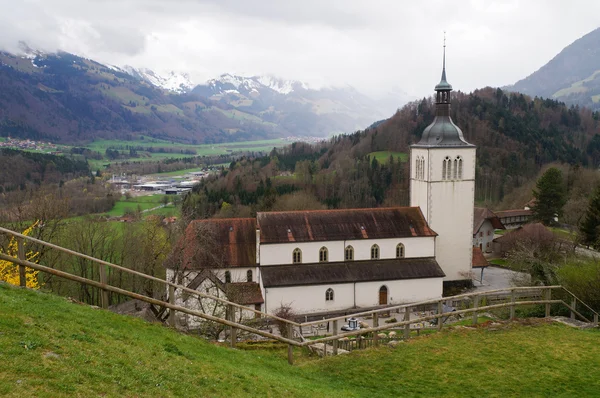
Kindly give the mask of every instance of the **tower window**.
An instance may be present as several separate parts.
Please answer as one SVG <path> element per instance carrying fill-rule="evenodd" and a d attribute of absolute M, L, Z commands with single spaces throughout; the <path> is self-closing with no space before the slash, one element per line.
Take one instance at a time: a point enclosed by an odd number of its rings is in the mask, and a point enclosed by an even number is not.
<path fill-rule="evenodd" d="M 424 174 L 425 160 L 422 156 L 421 158 L 421 179 L 424 180 Z"/>
<path fill-rule="evenodd" d="M 379 259 L 380 257 L 380 250 L 378 245 L 376 244 L 374 244 L 371 248 L 371 259 Z"/>
<path fill-rule="evenodd" d="M 225 274 L 225 283 L 231 283 L 231 273 L 230 271 L 226 271 Z"/>
<path fill-rule="evenodd" d="M 405 248 L 403 244 L 401 243 L 396 246 L 396 258 L 404 258 L 405 256 Z"/>
<path fill-rule="evenodd" d="M 293 252 L 293 262 L 294 264 L 303 262 L 302 261 L 302 253 L 300 249 L 299 248 L 295 248 Z"/>
<path fill-rule="evenodd" d="M 253 274 L 252 270 L 248 270 L 247 273 L 247 282 L 252 282 L 253 280 Z"/>
<path fill-rule="evenodd" d="M 334 299 L 334 293 L 333 289 L 329 288 L 326 291 L 325 297 L 326 301 L 333 301 Z"/>
<path fill-rule="evenodd" d="M 352 246 L 347 246 L 345 249 L 345 260 L 348 261 L 354 260 L 354 250 Z"/>
<path fill-rule="evenodd" d="M 458 165 L 458 159 L 457 157 L 454 161 L 453 172 L 453 179 L 457 179 Z"/>
<path fill-rule="evenodd" d="M 452 165 L 452 161 L 450 157 L 446 156 L 443 162 L 442 180 L 449 180 L 451 179 Z"/>
<path fill-rule="evenodd" d="M 463 177 L 463 161 L 461 157 L 459 156 L 456 161 L 457 161 L 457 177 L 458 179 L 462 179 Z"/>
<path fill-rule="evenodd" d="M 322 247 L 319 251 L 319 262 L 327 262 L 328 260 L 328 250 L 326 247 Z"/>

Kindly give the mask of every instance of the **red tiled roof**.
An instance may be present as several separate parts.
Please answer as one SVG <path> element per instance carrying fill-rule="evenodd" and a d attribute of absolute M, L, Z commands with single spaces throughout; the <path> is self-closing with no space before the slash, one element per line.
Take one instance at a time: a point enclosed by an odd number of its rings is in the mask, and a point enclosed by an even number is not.
<path fill-rule="evenodd" d="M 490 221 L 495 229 L 506 229 L 496 214 L 490 210 L 486 208 L 482 208 L 474 207 L 473 230 L 474 235 L 478 232 L 482 225 L 486 220 Z"/>
<path fill-rule="evenodd" d="M 256 266 L 256 220 L 252 218 L 233 218 L 226 219 L 195 220 L 189 224 L 183 236 L 177 243 L 171 254 L 172 261 L 167 261 L 167 267 L 174 267 L 182 266 L 187 269 Z"/>
<path fill-rule="evenodd" d="M 489 266 L 489 263 L 485 257 L 482 251 L 479 247 L 473 247 L 472 264 L 472 268 L 483 268 Z"/>
<path fill-rule="evenodd" d="M 270 212 L 261 212 L 257 214 L 261 243 L 274 243 L 363 239 L 371 239 L 434 236 L 438 235 L 428 227 L 419 207 L 399 207 L 395 208 L 378 208 L 356 209 Z"/>

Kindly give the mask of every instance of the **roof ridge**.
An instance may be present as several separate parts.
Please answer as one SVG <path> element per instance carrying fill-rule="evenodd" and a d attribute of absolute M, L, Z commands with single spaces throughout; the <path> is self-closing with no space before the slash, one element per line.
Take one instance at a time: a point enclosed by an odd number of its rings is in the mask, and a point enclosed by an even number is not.
<path fill-rule="evenodd" d="M 337 209 L 326 209 L 304 210 L 297 210 L 277 211 L 273 211 L 257 212 L 257 217 L 259 213 L 260 214 L 265 214 L 298 213 L 315 213 L 332 212 L 355 211 L 382 211 L 386 210 L 407 209 L 413 209 L 420 208 L 417 206 L 396 206 L 392 207 L 388 207 L 368 208 L 359 208 Z"/>

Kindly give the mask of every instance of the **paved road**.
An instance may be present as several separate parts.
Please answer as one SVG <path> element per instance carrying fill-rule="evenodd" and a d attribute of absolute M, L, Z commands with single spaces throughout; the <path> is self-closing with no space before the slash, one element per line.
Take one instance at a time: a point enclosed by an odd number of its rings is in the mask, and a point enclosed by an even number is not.
<path fill-rule="evenodd" d="M 513 281 L 517 278 L 526 278 L 528 274 L 521 273 L 498 267 L 488 266 L 483 273 L 483 282 L 480 281 L 481 274 L 480 271 L 474 271 L 474 283 L 475 291 L 484 291 L 508 288 L 514 286 Z"/>

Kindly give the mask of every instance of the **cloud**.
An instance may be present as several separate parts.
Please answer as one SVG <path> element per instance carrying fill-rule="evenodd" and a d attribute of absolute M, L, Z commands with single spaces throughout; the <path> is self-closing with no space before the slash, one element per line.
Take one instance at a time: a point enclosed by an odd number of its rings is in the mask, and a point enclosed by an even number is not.
<path fill-rule="evenodd" d="M 430 95 L 440 75 L 443 30 L 448 32 L 448 78 L 455 88 L 466 91 L 489 85 L 498 86 L 513 83 L 538 69 L 572 41 L 598 27 L 596 15 L 600 14 L 600 2 L 580 0 L 567 2 L 556 0 L 477 0 L 454 2 L 435 0 L 419 3 L 388 0 L 302 0 L 178 0 L 25 0 L 19 2 L 0 0 L 0 48 L 15 50 L 18 40 L 25 40 L 32 46 L 48 50 L 62 49 L 112 64 L 146 67 L 159 71 L 176 70 L 188 72 L 197 83 L 224 73 L 267 74 L 306 81 L 313 86 L 350 84 L 371 94 L 385 93 L 395 86 L 415 96 Z"/>

